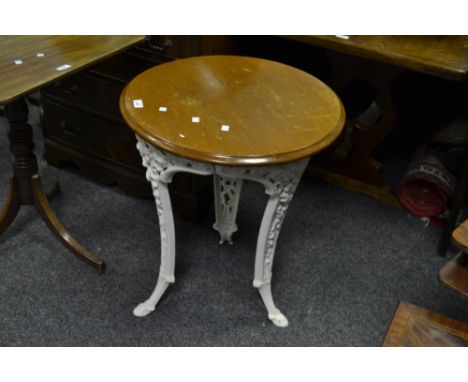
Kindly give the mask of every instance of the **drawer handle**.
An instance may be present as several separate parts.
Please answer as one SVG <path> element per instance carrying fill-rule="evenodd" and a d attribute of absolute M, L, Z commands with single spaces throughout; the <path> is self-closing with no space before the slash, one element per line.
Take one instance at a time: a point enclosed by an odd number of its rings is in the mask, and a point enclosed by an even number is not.
<path fill-rule="evenodd" d="M 152 41 L 151 35 L 146 38 L 147 43 L 149 47 L 162 53 L 166 53 L 169 48 L 173 46 L 173 42 L 169 39 L 165 39 L 165 40 L 159 43 L 155 44 Z"/>
<path fill-rule="evenodd" d="M 65 87 L 61 81 L 57 81 L 56 84 L 61 90 L 64 93 L 71 95 L 75 94 L 78 90 L 78 86 L 75 84 L 68 88 Z"/>
<path fill-rule="evenodd" d="M 79 127 L 74 126 L 69 126 L 67 122 L 63 120 L 60 123 L 60 127 L 63 129 L 64 133 L 71 136 L 76 137 L 81 133 L 81 128 Z"/>

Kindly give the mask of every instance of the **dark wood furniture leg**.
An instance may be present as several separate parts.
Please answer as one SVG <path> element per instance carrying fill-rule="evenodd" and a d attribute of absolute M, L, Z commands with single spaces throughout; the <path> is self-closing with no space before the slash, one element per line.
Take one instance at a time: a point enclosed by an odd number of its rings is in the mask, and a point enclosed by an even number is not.
<path fill-rule="evenodd" d="M 0 235 L 9 227 L 15 218 L 20 208 L 21 204 L 19 196 L 19 192 L 18 190 L 16 181 L 13 175 L 10 179 L 9 195 L 5 206 L 0 216 Z"/>
<path fill-rule="evenodd" d="M 19 99 L 5 105 L 5 113 L 9 121 L 10 128 L 9 132 L 10 148 L 13 155 L 13 175 L 10 179 L 10 190 L 7 203 L 0 217 L 0 235 L 4 232 L 13 221 L 22 205 L 35 205 L 46 224 L 55 235 L 70 251 L 80 259 L 95 268 L 102 274 L 105 269 L 105 262 L 95 257 L 79 244 L 68 232 L 60 222 L 48 203 L 47 198 L 43 191 L 40 179 L 37 174 L 38 168 L 34 148 L 32 127 L 28 123 L 28 107 L 25 99 Z M 52 194 L 57 193 L 59 189 L 57 185 L 52 189 Z"/>

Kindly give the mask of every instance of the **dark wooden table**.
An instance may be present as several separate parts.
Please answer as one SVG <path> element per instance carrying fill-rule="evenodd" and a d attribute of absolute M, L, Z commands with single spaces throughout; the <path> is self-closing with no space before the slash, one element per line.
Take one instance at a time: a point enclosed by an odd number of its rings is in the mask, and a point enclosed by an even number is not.
<path fill-rule="evenodd" d="M 468 76 L 468 36 L 348 36 L 313 36 L 287 36 L 292 39 L 353 55 L 394 65 L 399 67 L 457 81 L 467 80 Z"/>
<path fill-rule="evenodd" d="M 8 136 L 13 157 L 13 174 L 10 178 L 10 188 L 7 202 L 0 216 L 0 235 L 10 226 L 22 205 L 34 205 L 49 228 L 64 245 L 76 256 L 102 273 L 105 269 L 105 263 L 93 255 L 83 247 L 68 233 L 51 208 L 37 172 L 38 168 L 34 148 L 32 127 L 28 123 L 28 107 L 24 97 L 31 93 L 99 61 L 115 54 L 144 40 L 144 36 L 2 36 L 0 40 L 0 103 L 5 105 L 5 111 L 10 127 Z M 59 191 L 57 185 L 51 194 Z"/>
<path fill-rule="evenodd" d="M 313 161 L 317 165 L 316 172 L 332 182 L 350 190 L 362 192 L 390 204 L 399 205 L 398 201 L 384 184 L 382 174 L 382 165 L 374 156 L 375 148 L 386 139 L 396 124 L 397 112 L 391 92 L 391 88 L 404 71 L 408 70 L 454 81 L 466 81 L 468 77 L 468 36 L 284 36 L 291 39 L 326 49 L 331 65 L 331 77 L 327 82 L 339 95 L 349 88 L 350 83 L 366 83 L 373 91 L 374 101 L 366 111 L 359 117 L 347 122 L 344 132 L 334 147 Z"/>

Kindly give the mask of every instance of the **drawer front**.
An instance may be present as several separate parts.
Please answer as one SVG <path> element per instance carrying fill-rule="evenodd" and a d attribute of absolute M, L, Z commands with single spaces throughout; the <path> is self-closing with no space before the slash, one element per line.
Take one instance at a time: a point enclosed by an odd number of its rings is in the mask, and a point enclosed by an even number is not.
<path fill-rule="evenodd" d="M 125 85 L 123 82 L 113 81 L 106 81 L 88 74 L 85 73 L 72 76 L 57 82 L 47 88 L 43 89 L 42 94 L 45 101 L 52 98 L 52 101 L 68 103 L 70 105 L 100 114 L 121 121 L 121 115 L 119 109 L 119 97 Z"/>
<path fill-rule="evenodd" d="M 71 146 L 84 154 L 91 155 L 109 160 L 136 169 L 142 170 L 141 159 L 136 148 L 136 140 L 132 131 L 124 125 L 115 124 L 95 117 L 70 108 L 44 100 L 43 109 L 44 107 L 43 123 L 44 137 L 63 145 Z"/>
<path fill-rule="evenodd" d="M 146 43 L 141 44 L 141 48 L 145 49 L 149 52 L 158 54 L 168 59 L 173 59 L 194 56 L 200 54 L 200 44 L 202 36 L 162 35 L 154 35 L 148 37 Z"/>
<path fill-rule="evenodd" d="M 184 36 L 178 35 L 160 36 L 149 36 L 145 44 L 141 44 L 140 47 L 147 48 L 153 52 L 158 51 L 165 57 L 170 59 L 190 57 L 193 56 L 215 54 L 234 54 L 239 50 L 235 36 L 215 35 L 206 35 Z"/>
<path fill-rule="evenodd" d="M 154 54 L 143 47 L 137 47 L 120 54 L 116 55 L 93 66 L 87 70 L 91 73 L 121 82 L 125 84 L 142 72 L 155 66 L 171 60 L 170 58 L 169 58 Z"/>
<path fill-rule="evenodd" d="M 94 74 L 120 81 L 125 84 L 142 72 L 155 66 L 181 57 L 186 57 L 200 54 L 199 45 L 199 37 L 195 36 L 151 36 L 143 43 L 122 53 L 105 60 L 89 68 L 87 71 Z"/>

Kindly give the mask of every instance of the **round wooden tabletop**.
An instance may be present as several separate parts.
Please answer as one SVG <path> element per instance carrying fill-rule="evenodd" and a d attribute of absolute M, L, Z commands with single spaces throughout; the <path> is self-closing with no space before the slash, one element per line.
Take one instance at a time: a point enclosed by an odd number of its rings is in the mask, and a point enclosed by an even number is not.
<path fill-rule="evenodd" d="M 172 61 L 152 68 L 140 74 L 129 83 L 122 93 L 120 101 L 121 113 L 128 124 L 139 136 L 155 146 L 180 156 L 199 161 L 235 166 L 270 165 L 297 160 L 308 156 L 328 146 L 340 133 L 344 125 L 345 113 L 340 99 L 329 87 L 311 75 L 298 69 L 279 63 L 263 59 L 235 56 L 202 56 Z"/>

